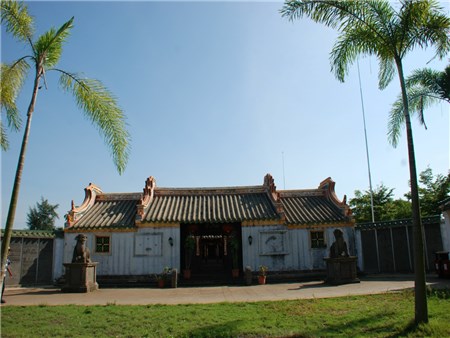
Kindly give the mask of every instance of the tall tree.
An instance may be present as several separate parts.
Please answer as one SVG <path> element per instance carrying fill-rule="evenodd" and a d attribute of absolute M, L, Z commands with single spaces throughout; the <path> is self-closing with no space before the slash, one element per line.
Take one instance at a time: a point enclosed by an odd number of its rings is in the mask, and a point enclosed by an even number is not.
<path fill-rule="evenodd" d="M 422 48 L 429 46 L 435 46 L 437 58 L 443 58 L 450 49 L 450 44 L 448 33 L 450 26 L 450 20 L 435 0 L 400 0 L 398 9 L 393 8 L 387 0 L 371 0 L 351 1 L 329 0 L 287 0 L 281 10 L 282 15 L 292 20 L 306 16 L 317 22 L 339 30 L 339 36 L 330 54 L 332 69 L 338 79 L 343 82 L 350 66 L 356 60 L 359 55 L 373 55 L 378 58 L 380 67 L 378 75 L 380 89 L 384 89 L 393 79 L 397 70 L 402 96 L 407 137 L 412 201 L 412 216 L 414 228 L 415 294 L 415 323 L 428 322 L 428 312 L 426 296 L 426 286 L 423 244 L 423 226 L 421 222 L 417 175 L 413 138 L 403 66 L 403 60 L 406 54 L 417 47 Z"/>
<path fill-rule="evenodd" d="M 394 200 L 393 188 L 389 188 L 382 184 L 372 191 L 375 220 L 378 221 L 383 221 L 396 219 L 409 218 L 411 215 L 411 203 L 401 199 Z M 372 222 L 371 209 L 371 196 L 370 191 L 362 192 L 356 189 L 355 193 L 355 197 L 349 200 L 349 204 L 353 212 L 356 222 Z"/>
<path fill-rule="evenodd" d="M 54 205 L 50 204 L 47 199 L 41 198 L 41 202 L 37 202 L 35 207 L 30 207 L 29 211 L 27 215 L 27 225 L 30 230 L 55 230 L 55 220 L 59 217 L 56 210 L 59 206 L 58 204 Z"/>
<path fill-rule="evenodd" d="M 450 104 L 450 64 L 441 72 L 427 68 L 416 70 L 407 78 L 405 82 L 408 94 L 409 106 L 411 115 L 417 114 L 420 122 L 426 128 L 424 113 L 424 109 L 440 101 L 444 101 Z M 396 148 L 401 132 L 401 130 L 404 125 L 404 109 L 402 97 L 400 96 L 394 103 L 391 110 L 388 126 L 388 137 L 391 144 Z"/>
<path fill-rule="evenodd" d="M 421 185 L 419 187 L 419 194 L 421 206 L 421 211 L 423 216 L 431 216 L 440 214 L 441 212 L 440 207 L 439 209 L 440 202 L 449 197 L 450 191 L 450 173 L 446 175 L 438 174 L 434 176 L 431 168 L 427 168 L 427 169 L 421 172 L 419 176 L 419 181 Z M 406 198 L 411 199 L 410 193 L 405 194 Z"/>
<path fill-rule="evenodd" d="M 30 103 L 27 110 L 27 116 L 21 148 L 5 228 L 5 234 L 2 241 L 1 260 L 1 266 L 5 265 L 13 227 L 21 180 L 33 113 L 35 109 L 37 95 L 42 83 L 47 86 L 45 75 L 52 70 L 60 73 L 60 84 L 63 90 L 71 92 L 74 96 L 78 106 L 98 129 L 110 148 L 114 162 L 120 174 L 124 171 L 128 158 L 130 137 L 126 127 L 124 114 L 118 105 L 115 98 L 100 81 L 85 78 L 78 74 L 55 68 L 62 54 L 62 47 L 69 35 L 74 18 L 73 17 L 58 29 L 52 28 L 33 41 L 33 19 L 28 13 L 26 5 L 15 1 L 7 0 L 1 0 L 0 4 L 1 23 L 12 36 L 27 45 L 30 49 L 30 54 L 21 57 L 8 65 L 1 65 L 1 76 L 18 74 L 8 81 L 15 86 L 10 89 L 14 92 L 7 101 L 2 100 L 2 110 L 6 104 L 15 106 L 15 99 L 30 66 L 34 71 L 33 80 L 33 86 Z M 1 282 L 3 281 L 4 269 L 1 269 Z M 2 82 L 2 96 L 5 87 Z"/>

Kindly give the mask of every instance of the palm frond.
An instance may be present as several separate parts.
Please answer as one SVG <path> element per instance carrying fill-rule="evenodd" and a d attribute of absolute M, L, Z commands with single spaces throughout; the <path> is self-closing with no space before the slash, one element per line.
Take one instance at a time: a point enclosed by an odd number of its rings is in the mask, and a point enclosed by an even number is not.
<path fill-rule="evenodd" d="M 373 54 L 378 55 L 380 59 L 385 60 L 392 57 L 393 53 L 388 50 L 393 44 L 389 39 L 391 28 L 392 19 L 396 15 L 388 1 L 380 0 L 353 1 L 327 0 L 295 0 L 286 2 L 280 13 L 291 20 L 306 16 L 317 22 L 339 29 L 340 35 L 337 42 L 334 46 L 330 56 L 333 71 L 339 80 L 343 81 L 348 72 L 349 67 L 354 61 L 358 54 Z M 389 63 L 385 63 L 380 76 L 380 87 L 385 87 L 392 79 L 394 73 Z M 387 46 L 382 48 L 379 46 Z"/>
<path fill-rule="evenodd" d="M 11 64 L 6 64 L 2 63 L 0 66 L 0 107 L 6 111 L 12 113 L 17 110 L 16 101 L 18 95 L 24 83 L 29 68 L 29 64 L 22 58 Z M 19 128 L 20 124 L 18 123 L 19 119 L 7 113 L 7 118 L 12 122 L 12 126 Z"/>
<path fill-rule="evenodd" d="M 292 0 L 286 1 L 280 12 L 284 18 L 285 16 L 292 21 L 306 16 L 318 23 L 322 23 L 333 28 L 340 28 L 344 22 L 348 23 L 348 20 L 357 20 L 358 15 L 360 15 L 364 6 L 363 2 L 355 1 L 325 0 Z"/>
<path fill-rule="evenodd" d="M 364 29 L 360 26 L 355 26 L 351 27 L 347 26 L 339 36 L 330 54 L 330 58 L 331 68 L 338 80 L 342 82 L 344 81 L 345 77 L 348 73 L 350 67 L 356 59 L 359 54 L 368 55 L 373 54 L 376 50 L 376 36 L 370 31 Z"/>
<path fill-rule="evenodd" d="M 34 24 L 33 19 L 28 13 L 26 5 L 17 1 L 7 0 L 0 1 L 1 19 L 1 24 L 5 26 L 6 32 L 10 33 L 17 39 L 31 43 L 32 36 L 34 31 L 33 24 Z"/>
<path fill-rule="evenodd" d="M 437 103 L 441 99 L 436 94 L 432 92 L 426 87 L 420 85 L 416 85 L 408 88 L 407 92 L 408 98 L 409 113 L 412 115 L 417 115 L 419 121 L 427 130 L 424 113 L 425 109 Z M 401 130 L 403 129 L 405 120 L 403 100 L 400 94 L 392 106 L 390 113 L 390 116 L 388 124 L 388 139 L 391 144 L 396 147 L 401 134 Z"/>
<path fill-rule="evenodd" d="M 399 15 L 399 27 L 402 29 L 404 38 L 400 52 L 401 57 L 416 47 L 425 48 L 432 46 L 436 49 L 436 56 L 440 59 L 446 56 L 450 49 L 450 41 L 448 34 L 450 27 L 450 18 L 446 16 L 442 7 L 434 0 L 422 0 L 420 1 L 406 1 Z"/>
<path fill-rule="evenodd" d="M 98 80 L 83 78 L 77 74 L 70 73 L 59 70 L 61 72 L 60 83 L 63 89 L 72 93 L 75 97 L 78 107 L 84 111 L 85 115 L 93 124 L 97 126 L 100 133 L 104 138 L 107 145 L 110 147 L 113 159 L 119 173 L 122 173 L 125 168 L 128 159 L 130 143 L 130 136 L 126 128 L 126 123 L 124 114 L 118 105 L 116 99 L 106 87 Z"/>
<path fill-rule="evenodd" d="M 396 73 L 394 62 L 392 58 L 385 58 L 380 56 L 378 59 L 379 59 L 379 72 L 378 76 L 379 82 L 378 86 L 380 90 L 382 90 L 386 88 L 393 79 Z"/>
<path fill-rule="evenodd" d="M 8 150 L 9 146 L 9 142 L 8 140 L 6 131 L 0 118 L 0 149 L 4 151 Z"/>
<path fill-rule="evenodd" d="M 414 71 L 406 80 L 406 84 L 407 88 L 420 85 L 427 88 L 429 92 L 439 97 L 443 100 L 449 101 L 450 99 L 449 95 L 450 89 L 450 66 L 447 66 L 446 70 L 442 72 L 428 68 L 420 69 Z"/>
<path fill-rule="evenodd" d="M 8 123 L 8 127 L 16 131 L 20 130 L 21 124 L 21 119 L 16 103 L 17 97 L 23 85 L 29 66 L 23 57 L 12 64 L 6 64 L 2 63 L 0 66 L 0 109 L 5 113 Z M 4 151 L 8 149 L 8 141 L 6 131 L 4 125 L 2 125 L 1 132 L 1 147 Z"/>
<path fill-rule="evenodd" d="M 37 62 L 41 62 L 43 66 L 50 68 L 55 66 L 58 62 L 62 53 L 62 46 L 68 36 L 69 36 L 70 30 L 73 26 L 72 24 L 75 17 L 73 17 L 64 24 L 57 30 L 53 28 L 41 35 L 38 39 L 35 44 L 35 55 Z"/>

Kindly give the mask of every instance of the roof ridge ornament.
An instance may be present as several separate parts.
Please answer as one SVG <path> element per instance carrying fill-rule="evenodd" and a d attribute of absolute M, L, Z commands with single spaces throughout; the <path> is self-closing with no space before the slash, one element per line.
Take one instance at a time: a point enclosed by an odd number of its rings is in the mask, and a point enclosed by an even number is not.
<path fill-rule="evenodd" d="M 347 203 L 347 197 L 345 194 L 341 202 L 335 192 L 335 185 L 336 183 L 330 178 L 332 177 L 329 177 L 327 178 L 321 182 L 318 188 L 324 191 L 326 197 L 337 206 L 342 209 L 343 212 L 346 217 L 350 217 L 352 216 L 352 212 L 348 204 Z"/>
<path fill-rule="evenodd" d="M 271 200 L 273 201 L 274 205 L 276 211 L 280 217 L 280 220 L 284 221 L 285 219 L 285 214 L 283 206 L 281 202 L 280 193 L 276 191 L 276 186 L 272 175 L 268 173 L 268 174 L 265 175 L 264 180 L 264 184 L 263 184 L 266 188 Z"/>
<path fill-rule="evenodd" d="M 141 197 L 137 206 L 136 221 L 138 222 L 142 221 L 143 218 L 146 210 L 152 201 L 154 196 L 154 190 L 156 187 L 156 181 L 154 177 L 150 175 L 145 182 L 145 188 L 144 186 L 142 197 Z"/>
<path fill-rule="evenodd" d="M 274 182 L 274 179 L 272 175 L 268 173 L 268 174 L 265 175 L 264 179 L 264 183 L 263 185 L 267 187 L 269 192 L 272 196 L 273 200 L 277 202 L 280 198 L 280 194 L 276 191 L 276 186 Z"/>
<path fill-rule="evenodd" d="M 95 202 L 97 195 L 103 194 L 101 188 L 92 183 L 88 183 L 90 184 L 85 188 L 85 196 L 84 200 L 80 206 L 76 207 L 73 199 L 71 202 L 71 209 L 65 216 L 66 222 L 64 226 L 69 227 L 75 224 L 78 219 L 89 209 L 92 207 Z"/>

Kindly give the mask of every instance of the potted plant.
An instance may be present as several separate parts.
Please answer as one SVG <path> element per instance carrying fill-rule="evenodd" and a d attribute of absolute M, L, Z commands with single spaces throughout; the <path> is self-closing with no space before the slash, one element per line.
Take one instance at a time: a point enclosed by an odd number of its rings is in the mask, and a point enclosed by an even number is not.
<path fill-rule="evenodd" d="M 238 240 L 235 236 L 230 242 L 230 246 L 232 258 L 232 277 L 235 278 L 239 277 L 239 242 Z"/>
<path fill-rule="evenodd" d="M 259 266 L 258 279 L 258 283 L 262 285 L 266 283 L 266 279 L 268 268 L 267 266 L 261 265 Z"/>
<path fill-rule="evenodd" d="M 161 274 L 155 274 L 155 279 L 159 288 L 164 288 L 166 284 L 169 284 L 170 282 L 171 275 L 172 271 L 172 269 L 168 267 L 165 267 L 162 272 Z"/>
<path fill-rule="evenodd" d="M 158 287 L 160 288 L 164 288 L 165 284 L 165 279 L 163 275 L 164 274 L 156 274 L 155 273 L 154 278 L 156 282 Z"/>
<path fill-rule="evenodd" d="M 183 275 L 184 279 L 190 279 L 191 277 L 191 272 L 190 268 L 191 266 L 193 253 L 195 248 L 195 241 L 194 237 L 191 235 L 187 237 L 186 236 L 185 245 L 185 268 L 183 271 Z"/>

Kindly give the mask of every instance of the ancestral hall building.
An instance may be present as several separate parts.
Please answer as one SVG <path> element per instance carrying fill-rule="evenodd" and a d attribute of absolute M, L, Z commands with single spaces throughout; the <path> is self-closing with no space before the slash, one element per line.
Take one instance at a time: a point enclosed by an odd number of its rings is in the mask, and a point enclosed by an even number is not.
<path fill-rule="evenodd" d="M 81 233 L 88 237 L 87 243 L 93 261 L 99 262 L 96 273 L 100 276 L 146 276 L 161 272 L 164 267 L 177 268 L 180 272 L 188 266 L 194 278 L 196 274 L 207 277 L 219 274 L 229 274 L 234 267 L 241 271 L 248 266 L 254 271 L 261 265 L 265 265 L 273 272 L 325 270 L 324 257 L 328 257 L 329 247 L 334 242 L 333 232 L 337 227 L 342 230 L 351 255 L 355 254 L 354 220 L 345 198 L 341 202 L 334 193 L 335 183 L 328 177 L 316 189 L 294 190 L 277 190 L 271 175 L 267 173 L 261 186 L 210 188 L 159 188 L 153 176 L 147 179 L 142 193 L 105 193 L 92 183 L 85 190 L 85 200 L 77 208 L 72 201 L 72 207 L 66 216 L 64 254 L 64 262 L 71 261 L 76 236 Z"/>

